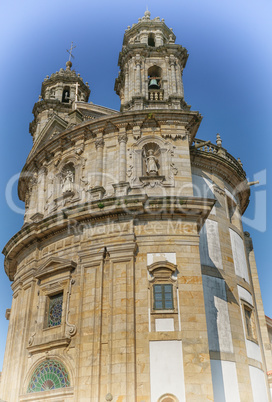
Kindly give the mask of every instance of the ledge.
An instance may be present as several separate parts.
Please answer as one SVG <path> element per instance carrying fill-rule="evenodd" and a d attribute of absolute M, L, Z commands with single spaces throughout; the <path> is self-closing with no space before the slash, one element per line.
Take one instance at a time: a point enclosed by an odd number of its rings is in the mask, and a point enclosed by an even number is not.
<path fill-rule="evenodd" d="M 69 345 L 71 341 L 71 339 L 67 337 L 60 339 L 34 345 L 27 347 L 27 350 L 32 354 L 37 353 L 41 353 L 47 350 L 51 350 L 56 348 L 65 347 Z"/>
<path fill-rule="evenodd" d="M 35 402 L 47 400 L 51 400 L 54 402 L 61 402 L 65 399 L 62 399 L 74 395 L 74 388 L 72 387 L 67 387 L 65 388 L 60 388 L 53 390 L 49 391 L 35 392 L 26 394 L 19 396 L 19 402 L 26 402 L 31 401 Z"/>
<path fill-rule="evenodd" d="M 170 219 L 173 220 L 182 218 L 186 221 L 192 221 L 196 223 L 200 229 L 207 218 L 215 202 L 214 199 L 194 197 L 149 197 L 145 195 L 129 195 L 125 197 L 113 197 L 102 199 L 100 202 L 94 201 L 69 207 L 61 212 L 50 216 L 40 221 L 24 225 L 20 231 L 11 238 L 2 251 L 5 256 L 5 270 L 10 280 L 14 280 L 14 276 L 16 272 L 16 258 L 22 249 L 26 249 L 33 242 L 40 241 L 45 237 L 50 237 L 59 232 L 67 230 L 71 219 L 74 222 L 89 221 L 106 223 L 110 220 L 120 218 L 130 220 L 142 218 L 152 220 Z"/>

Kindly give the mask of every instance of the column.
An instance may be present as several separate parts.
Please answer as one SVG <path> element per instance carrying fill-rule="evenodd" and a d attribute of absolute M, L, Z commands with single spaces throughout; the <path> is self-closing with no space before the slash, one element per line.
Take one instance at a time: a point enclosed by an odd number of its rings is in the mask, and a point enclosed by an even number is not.
<path fill-rule="evenodd" d="M 125 73 L 125 103 L 129 101 L 129 85 L 128 72 L 128 68 L 126 68 Z"/>
<path fill-rule="evenodd" d="M 105 189 L 102 187 L 103 177 L 103 154 L 104 140 L 102 136 L 98 137 L 95 142 L 96 151 L 96 155 L 95 176 L 95 185 L 93 189 L 87 190 L 90 192 L 92 200 L 97 200 L 102 199 L 105 193 Z"/>
<path fill-rule="evenodd" d="M 180 80 L 181 87 L 181 91 L 180 93 L 183 99 L 184 97 L 184 93 L 183 78 L 183 69 L 181 69 Z"/>
<path fill-rule="evenodd" d="M 96 151 L 96 163 L 95 182 L 95 187 L 101 187 L 102 185 L 103 164 L 103 152 L 104 142 L 103 138 L 99 138 L 95 141 Z"/>
<path fill-rule="evenodd" d="M 119 172 L 118 183 L 113 184 L 114 189 L 115 193 L 115 196 L 124 196 L 128 194 L 129 187 L 129 183 L 126 180 L 127 161 L 126 154 L 126 148 L 127 138 L 126 129 L 126 125 L 120 125 L 119 128 L 118 143 L 119 141 Z"/>
<path fill-rule="evenodd" d="M 141 62 L 139 54 L 138 56 L 137 54 L 135 62 L 136 66 L 136 83 L 135 81 L 136 93 L 138 95 L 140 95 L 141 91 Z"/>
<path fill-rule="evenodd" d="M 110 287 L 109 291 L 110 307 L 109 340 L 111 345 L 110 356 L 110 363 L 111 381 L 109 385 L 108 392 L 112 394 L 118 401 L 135 402 L 136 398 L 136 367 L 135 344 L 135 280 L 135 258 L 136 244 L 128 239 L 125 243 L 113 245 L 107 247 L 110 257 L 110 268 L 109 279 Z"/>
<path fill-rule="evenodd" d="M 172 85 L 171 86 L 172 92 L 174 95 L 177 91 L 176 84 L 176 76 L 175 65 L 175 61 L 172 59 L 170 59 L 171 75 L 171 83 Z"/>
<path fill-rule="evenodd" d="M 119 146 L 119 183 L 121 182 L 125 182 L 126 180 L 126 145 L 127 141 L 126 128 L 124 127 L 120 129 L 118 138 Z"/>
<path fill-rule="evenodd" d="M 180 66 L 179 64 L 177 67 L 177 89 L 179 96 L 182 96 L 180 97 L 184 98 L 184 92 L 182 79 L 182 75 L 183 71 Z"/>

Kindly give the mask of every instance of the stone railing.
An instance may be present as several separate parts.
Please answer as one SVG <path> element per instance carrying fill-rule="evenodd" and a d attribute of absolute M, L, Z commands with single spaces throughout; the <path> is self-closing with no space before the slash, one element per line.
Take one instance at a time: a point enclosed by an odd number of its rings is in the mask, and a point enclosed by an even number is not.
<path fill-rule="evenodd" d="M 220 145 L 211 144 L 210 142 L 198 139 L 195 139 L 192 145 L 192 150 L 195 149 L 195 151 L 199 151 L 215 155 L 217 155 L 223 158 L 228 162 L 233 165 L 235 165 L 236 168 L 239 167 L 243 170 L 243 166 L 239 158 L 237 160 L 230 154 Z"/>
<path fill-rule="evenodd" d="M 149 89 L 148 92 L 148 99 L 151 101 L 162 101 L 164 98 L 164 90 L 162 89 Z"/>

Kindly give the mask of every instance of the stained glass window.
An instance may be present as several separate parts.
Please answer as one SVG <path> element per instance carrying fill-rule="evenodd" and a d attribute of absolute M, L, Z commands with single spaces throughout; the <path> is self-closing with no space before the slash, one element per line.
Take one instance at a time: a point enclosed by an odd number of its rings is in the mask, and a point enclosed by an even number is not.
<path fill-rule="evenodd" d="M 61 324 L 62 312 L 63 297 L 63 293 L 60 293 L 50 297 L 49 300 L 48 320 L 48 327 L 51 327 L 56 326 Z"/>
<path fill-rule="evenodd" d="M 44 361 L 37 367 L 32 376 L 28 386 L 27 393 L 30 393 L 43 391 L 47 391 L 59 388 L 70 387 L 70 382 L 69 375 L 67 371 L 61 362 L 56 360 L 49 360 Z"/>

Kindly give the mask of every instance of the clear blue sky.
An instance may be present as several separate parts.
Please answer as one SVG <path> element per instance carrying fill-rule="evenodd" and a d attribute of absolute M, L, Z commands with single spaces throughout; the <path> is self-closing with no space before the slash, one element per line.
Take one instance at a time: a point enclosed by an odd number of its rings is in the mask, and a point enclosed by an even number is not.
<path fill-rule="evenodd" d="M 2 1 L 0 6 L 1 60 L 0 97 L 1 141 L 0 176 L 1 196 L 1 230 L 0 245 L 2 249 L 11 236 L 22 227 L 23 217 L 9 208 L 5 199 L 5 189 L 10 179 L 21 171 L 33 143 L 27 127 L 32 120 L 32 107 L 38 99 L 42 82 L 45 77 L 65 66 L 68 55 L 66 51 L 72 40 L 76 45 L 74 67 L 90 85 L 92 91 L 90 100 L 97 104 L 119 109 L 119 99 L 113 90 L 114 81 L 118 74 L 118 54 L 121 49 L 124 32 L 127 26 L 137 22 L 143 16 L 147 3 L 153 19 L 156 15 L 164 18 L 167 25 L 173 28 L 177 38 L 176 42 L 186 47 L 190 54 L 184 74 L 185 100 L 204 116 L 197 137 L 215 142 L 217 131 L 221 134 L 223 145 L 233 156 L 241 158 L 249 180 L 261 178 L 261 184 L 252 189 L 251 204 L 245 214 L 249 224 L 243 227 L 251 233 L 253 238 L 265 311 L 272 318 L 272 305 L 270 296 L 272 280 L 271 259 L 270 255 L 272 235 L 271 223 L 271 187 L 272 147 L 270 122 L 272 85 L 271 73 L 272 59 L 271 41 L 272 35 L 272 4 L 270 0 L 186 0 L 136 0 L 101 0 L 97 2 L 89 0 L 49 0 L 43 1 L 23 0 Z M 1 371 L 8 322 L 4 318 L 5 310 L 11 306 L 12 294 L 9 281 L 5 274 L 1 255 L 0 286 L 0 367 Z M 13 199 L 21 209 L 24 204 L 17 200 L 15 188 Z M 256 226 L 255 207 L 261 212 Z"/>

